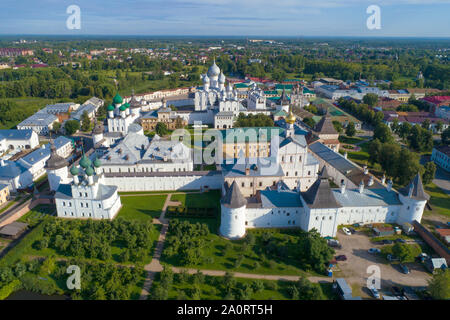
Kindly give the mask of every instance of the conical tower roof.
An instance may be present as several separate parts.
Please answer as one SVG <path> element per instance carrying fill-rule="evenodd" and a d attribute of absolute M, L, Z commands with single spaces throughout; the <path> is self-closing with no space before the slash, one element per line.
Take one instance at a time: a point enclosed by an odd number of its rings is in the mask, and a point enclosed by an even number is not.
<path fill-rule="evenodd" d="M 422 183 L 421 178 L 419 173 L 418 172 L 414 178 L 413 178 L 411 182 L 404 187 L 400 189 L 399 188 L 399 192 L 404 196 L 408 198 L 410 190 L 412 187 L 412 191 L 411 198 L 418 200 L 428 200 L 431 198 L 430 197 L 425 191 Z"/>
<path fill-rule="evenodd" d="M 327 112 L 317 124 L 314 128 L 314 131 L 318 133 L 319 134 L 338 134 L 338 133 L 334 127 L 333 122 L 332 124 L 332 119 L 328 112 Z"/>
<path fill-rule="evenodd" d="M 50 170 L 54 170 L 66 167 L 69 165 L 67 161 L 62 157 L 57 154 L 56 149 L 56 148 L 52 142 L 51 147 L 51 155 L 49 159 L 47 160 L 46 164 L 46 168 Z"/>
<path fill-rule="evenodd" d="M 239 208 L 244 206 L 247 204 L 247 200 L 245 198 L 242 194 L 236 182 L 234 181 L 231 186 L 227 189 L 225 196 L 221 199 L 221 204 L 229 208 Z"/>
<path fill-rule="evenodd" d="M 301 193 L 302 196 L 309 208 L 315 208 L 313 209 L 324 208 L 337 208 L 342 207 L 336 200 L 332 192 L 329 181 L 330 177 L 326 168 L 326 166 L 324 166 L 321 171 L 318 178 L 314 184 L 305 192 Z"/>

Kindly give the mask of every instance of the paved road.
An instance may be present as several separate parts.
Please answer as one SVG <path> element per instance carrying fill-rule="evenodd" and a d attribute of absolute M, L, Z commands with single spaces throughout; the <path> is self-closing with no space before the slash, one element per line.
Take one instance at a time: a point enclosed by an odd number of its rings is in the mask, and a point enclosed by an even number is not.
<path fill-rule="evenodd" d="M 160 260 L 164 245 L 165 238 L 168 228 L 169 220 L 165 218 L 165 214 L 168 207 L 170 203 L 171 194 L 169 194 L 166 199 L 160 216 L 159 221 L 162 225 L 162 227 L 157 244 L 153 257 L 150 263 L 143 268 L 147 271 L 147 276 L 144 282 L 144 285 L 141 293 L 140 300 L 147 300 L 150 294 L 150 289 L 155 276 L 157 272 L 161 272 L 163 269 L 160 263 Z"/>
<path fill-rule="evenodd" d="M 274 275 L 254 274 L 237 272 L 233 272 L 234 277 L 240 278 L 271 280 L 299 281 L 300 276 L 285 275 Z M 202 274 L 210 276 L 224 276 L 226 273 L 226 271 L 220 270 L 204 270 L 200 270 Z M 333 278 L 325 277 L 308 277 L 308 280 L 315 283 L 319 282 L 323 283 L 324 282 L 331 283 Z M 188 268 L 189 269 L 182 268 L 172 267 L 172 270 L 176 273 L 181 273 L 186 270 L 190 274 L 194 274 L 198 272 L 198 269 Z"/>

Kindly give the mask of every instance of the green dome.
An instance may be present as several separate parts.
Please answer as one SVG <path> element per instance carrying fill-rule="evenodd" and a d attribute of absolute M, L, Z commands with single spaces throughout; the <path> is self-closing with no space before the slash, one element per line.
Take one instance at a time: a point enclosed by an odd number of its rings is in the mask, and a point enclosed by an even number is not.
<path fill-rule="evenodd" d="M 70 172 L 73 176 L 78 175 L 79 171 L 78 167 L 74 166 L 72 166 L 72 169 L 71 167 Z"/>
<path fill-rule="evenodd" d="M 113 103 L 116 104 L 121 104 L 123 101 L 122 97 L 117 93 L 113 99 Z"/>
<path fill-rule="evenodd" d="M 125 111 L 127 109 L 126 105 L 122 105 L 119 109 L 121 111 Z"/>
<path fill-rule="evenodd" d="M 107 108 L 107 111 L 114 111 L 115 107 L 113 105 L 109 105 Z"/>
<path fill-rule="evenodd" d="M 91 163 L 91 160 L 84 154 L 80 161 L 80 166 L 86 169 L 86 168 L 90 167 Z"/>
<path fill-rule="evenodd" d="M 86 175 L 91 176 L 94 174 L 94 169 L 90 166 L 85 170 L 86 174 Z"/>
<path fill-rule="evenodd" d="M 100 159 L 96 158 L 96 159 L 93 163 L 96 168 L 99 168 L 100 167 L 102 163 L 101 163 Z"/>
<path fill-rule="evenodd" d="M 128 109 L 130 106 L 130 105 L 127 101 L 127 103 L 125 103 L 125 105 Z"/>

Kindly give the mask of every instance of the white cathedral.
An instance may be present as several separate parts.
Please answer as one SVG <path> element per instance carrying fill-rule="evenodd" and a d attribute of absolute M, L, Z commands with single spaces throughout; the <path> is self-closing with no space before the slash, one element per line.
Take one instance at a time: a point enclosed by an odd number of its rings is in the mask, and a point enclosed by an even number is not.
<path fill-rule="evenodd" d="M 121 207 L 121 202 L 117 190 L 117 186 L 110 185 L 106 185 L 104 179 L 104 175 L 101 170 L 101 163 L 98 158 L 92 163 L 90 159 L 84 154 L 79 162 L 79 166 L 73 165 L 69 173 L 67 161 L 56 153 L 56 148 L 52 145 L 52 153 L 46 164 L 47 173 L 51 191 L 53 190 L 58 217 L 66 218 L 97 219 L 113 219 L 117 214 Z"/>

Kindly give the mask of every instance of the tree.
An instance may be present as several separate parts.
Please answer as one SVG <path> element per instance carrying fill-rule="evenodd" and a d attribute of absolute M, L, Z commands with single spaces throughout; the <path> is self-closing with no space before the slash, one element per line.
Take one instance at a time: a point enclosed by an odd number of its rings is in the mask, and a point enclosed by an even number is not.
<path fill-rule="evenodd" d="M 424 167 L 425 169 L 424 174 L 423 172 L 422 178 L 423 184 L 427 185 L 427 184 L 431 183 L 435 176 L 436 170 L 436 166 L 434 162 L 427 162 Z"/>
<path fill-rule="evenodd" d="M 379 157 L 382 151 L 382 146 L 381 142 L 377 139 L 373 140 L 372 140 L 369 145 L 369 162 L 372 164 L 379 162 Z"/>
<path fill-rule="evenodd" d="M 427 119 L 425 119 L 422 124 L 422 128 L 423 128 L 427 130 L 431 129 L 430 128 L 430 121 Z"/>
<path fill-rule="evenodd" d="M 86 132 L 90 129 L 91 123 L 91 121 L 87 112 L 88 111 L 84 111 L 82 114 L 81 121 L 81 130 L 85 132 Z"/>
<path fill-rule="evenodd" d="M 392 248 L 392 252 L 395 256 L 399 258 L 400 262 L 405 262 L 409 261 L 414 260 L 414 252 L 412 246 L 407 244 L 400 243 L 396 243 Z"/>
<path fill-rule="evenodd" d="M 343 132 L 343 128 L 341 123 L 339 121 L 335 120 L 332 121 L 332 122 L 335 129 L 338 133 L 342 133 Z"/>
<path fill-rule="evenodd" d="M 164 135 L 168 134 L 168 129 L 165 123 L 159 122 L 158 122 L 155 128 L 155 132 L 160 136 L 166 136 Z"/>
<path fill-rule="evenodd" d="M 378 140 L 383 143 L 392 141 L 393 139 L 390 128 L 386 125 L 382 123 L 379 123 L 375 128 L 373 138 Z"/>
<path fill-rule="evenodd" d="M 429 151 L 433 148 L 433 140 L 432 133 L 428 130 L 423 128 L 416 124 L 417 125 L 413 126 L 408 137 L 407 137 L 410 147 L 418 152 Z"/>
<path fill-rule="evenodd" d="M 442 143 L 448 145 L 450 144 L 450 127 L 447 128 L 447 129 L 442 132 L 441 137 Z"/>
<path fill-rule="evenodd" d="M 316 123 L 315 123 L 314 119 L 313 119 L 310 117 L 305 117 L 303 120 L 303 122 L 307 125 L 312 128 L 314 127 Z"/>
<path fill-rule="evenodd" d="M 64 129 L 65 129 L 67 134 L 70 135 L 72 135 L 77 132 L 80 128 L 80 123 L 76 120 L 67 120 L 64 125 Z"/>
<path fill-rule="evenodd" d="M 428 290 L 434 299 L 442 300 L 446 300 L 450 299 L 450 272 L 449 268 L 444 270 L 438 270 L 428 282 Z"/>
<path fill-rule="evenodd" d="M 443 126 L 443 122 L 441 121 L 437 121 L 436 126 L 436 131 L 437 133 L 442 132 Z"/>
<path fill-rule="evenodd" d="M 408 122 L 403 122 L 399 127 L 399 136 L 403 139 L 405 139 L 409 134 L 412 128 L 412 125 Z"/>
<path fill-rule="evenodd" d="M 57 133 L 60 129 L 61 127 L 61 123 L 59 122 L 54 122 L 53 125 L 53 132 Z"/>
<path fill-rule="evenodd" d="M 356 134 L 356 131 L 355 126 L 353 122 L 350 122 L 347 126 L 345 132 L 347 136 L 352 137 Z"/>
<path fill-rule="evenodd" d="M 367 93 L 363 98 L 363 103 L 364 103 L 372 107 L 374 107 L 378 101 L 378 95 L 377 95 L 373 93 Z"/>

